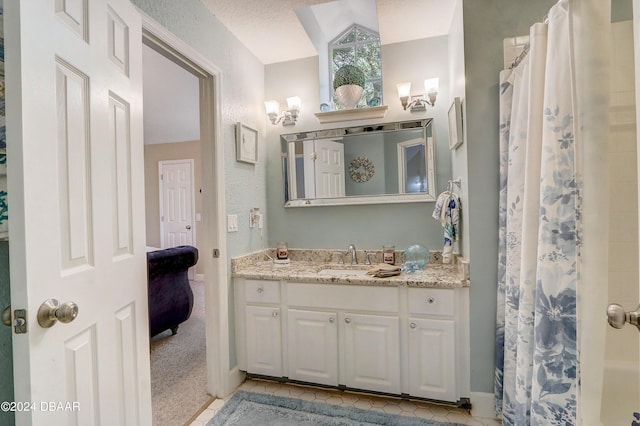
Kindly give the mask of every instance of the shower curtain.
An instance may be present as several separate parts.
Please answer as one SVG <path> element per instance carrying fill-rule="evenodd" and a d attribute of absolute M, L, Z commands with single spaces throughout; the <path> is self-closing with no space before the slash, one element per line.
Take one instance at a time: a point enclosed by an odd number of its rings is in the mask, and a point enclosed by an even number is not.
<path fill-rule="evenodd" d="M 596 424 L 599 416 L 602 365 L 604 353 L 608 224 L 606 200 L 608 195 L 606 149 L 608 125 L 608 42 L 610 10 L 604 0 L 561 0 L 549 10 L 548 21 L 531 26 L 529 53 L 517 67 L 502 72 L 500 78 L 500 164 L 499 253 L 495 389 L 496 413 L 506 425 L 557 425 Z"/>

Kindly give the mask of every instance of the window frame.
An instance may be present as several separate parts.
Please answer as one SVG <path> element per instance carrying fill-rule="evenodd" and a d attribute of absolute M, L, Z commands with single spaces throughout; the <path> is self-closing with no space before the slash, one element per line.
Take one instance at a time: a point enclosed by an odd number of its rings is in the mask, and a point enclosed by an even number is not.
<path fill-rule="evenodd" d="M 373 42 L 359 42 L 356 34 L 355 41 L 348 43 L 338 45 L 337 42 L 353 31 L 359 31 L 376 37 L 379 45 L 380 77 L 375 79 L 370 79 L 365 77 L 365 84 L 379 82 L 380 88 L 380 101 L 379 106 L 384 105 L 384 100 L 383 95 L 384 91 L 383 82 L 382 57 L 382 46 L 380 42 L 380 36 L 378 32 L 357 24 L 355 24 L 342 31 L 341 33 L 328 43 L 328 56 L 329 78 L 330 100 L 336 110 L 339 106 L 335 100 L 335 90 L 333 87 L 334 74 L 333 61 L 333 51 L 337 48 L 352 47 L 354 52 L 354 63 L 357 58 L 358 47 L 361 46 L 370 44 Z M 369 106 L 365 98 L 365 107 Z"/>

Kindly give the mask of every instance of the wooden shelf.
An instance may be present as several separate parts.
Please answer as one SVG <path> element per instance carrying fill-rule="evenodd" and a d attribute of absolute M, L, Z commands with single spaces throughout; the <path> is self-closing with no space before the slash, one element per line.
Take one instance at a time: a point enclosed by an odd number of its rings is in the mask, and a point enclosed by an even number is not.
<path fill-rule="evenodd" d="M 388 109 L 388 106 L 379 106 L 375 107 L 361 108 L 315 113 L 315 114 L 320 124 L 345 121 L 372 119 L 384 118 Z"/>

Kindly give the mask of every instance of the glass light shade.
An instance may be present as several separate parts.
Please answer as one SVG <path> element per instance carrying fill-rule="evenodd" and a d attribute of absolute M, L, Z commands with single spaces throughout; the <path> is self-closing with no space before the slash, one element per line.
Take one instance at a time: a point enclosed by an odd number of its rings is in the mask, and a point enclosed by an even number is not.
<path fill-rule="evenodd" d="M 300 110 L 301 100 L 298 96 L 294 96 L 292 97 L 287 98 L 288 109 L 291 110 Z"/>
<path fill-rule="evenodd" d="M 437 78 L 426 79 L 424 83 L 426 93 L 428 94 L 429 93 L 438 92 L 439 80 L 439 78 L 435 77 Z"/>
<path fill-rule="evenodd" d="M 265 109 L 267 114 L 274 114 L 278 115 L 280 111 L 279 108 L 279 104 L 278 102 L 274 100 L 269 100 L 271 101 L 265 101 Z"/>
<path fill-rule="evenodd" d="M 402 98 L 402 97 L 406 97 L 410 96 L 411 83 L 409 82 L 405 82 L 407 83 L 399 83 L 397 84 L 397 88 L 398 96 Z"/>

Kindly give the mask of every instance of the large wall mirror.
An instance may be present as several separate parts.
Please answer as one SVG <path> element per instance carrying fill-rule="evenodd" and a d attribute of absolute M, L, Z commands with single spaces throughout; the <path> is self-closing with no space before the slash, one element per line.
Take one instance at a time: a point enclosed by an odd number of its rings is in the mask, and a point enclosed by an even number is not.
<path fill-rule="evenodd" d="M 415 202 L 434 201 L 436 191 L 432 119 L 387 123 L 364 127 L 353 127 L 322 130 L 281 135 L 285 207 L 299 207 L 325 205 L 342 205 Z"/>

